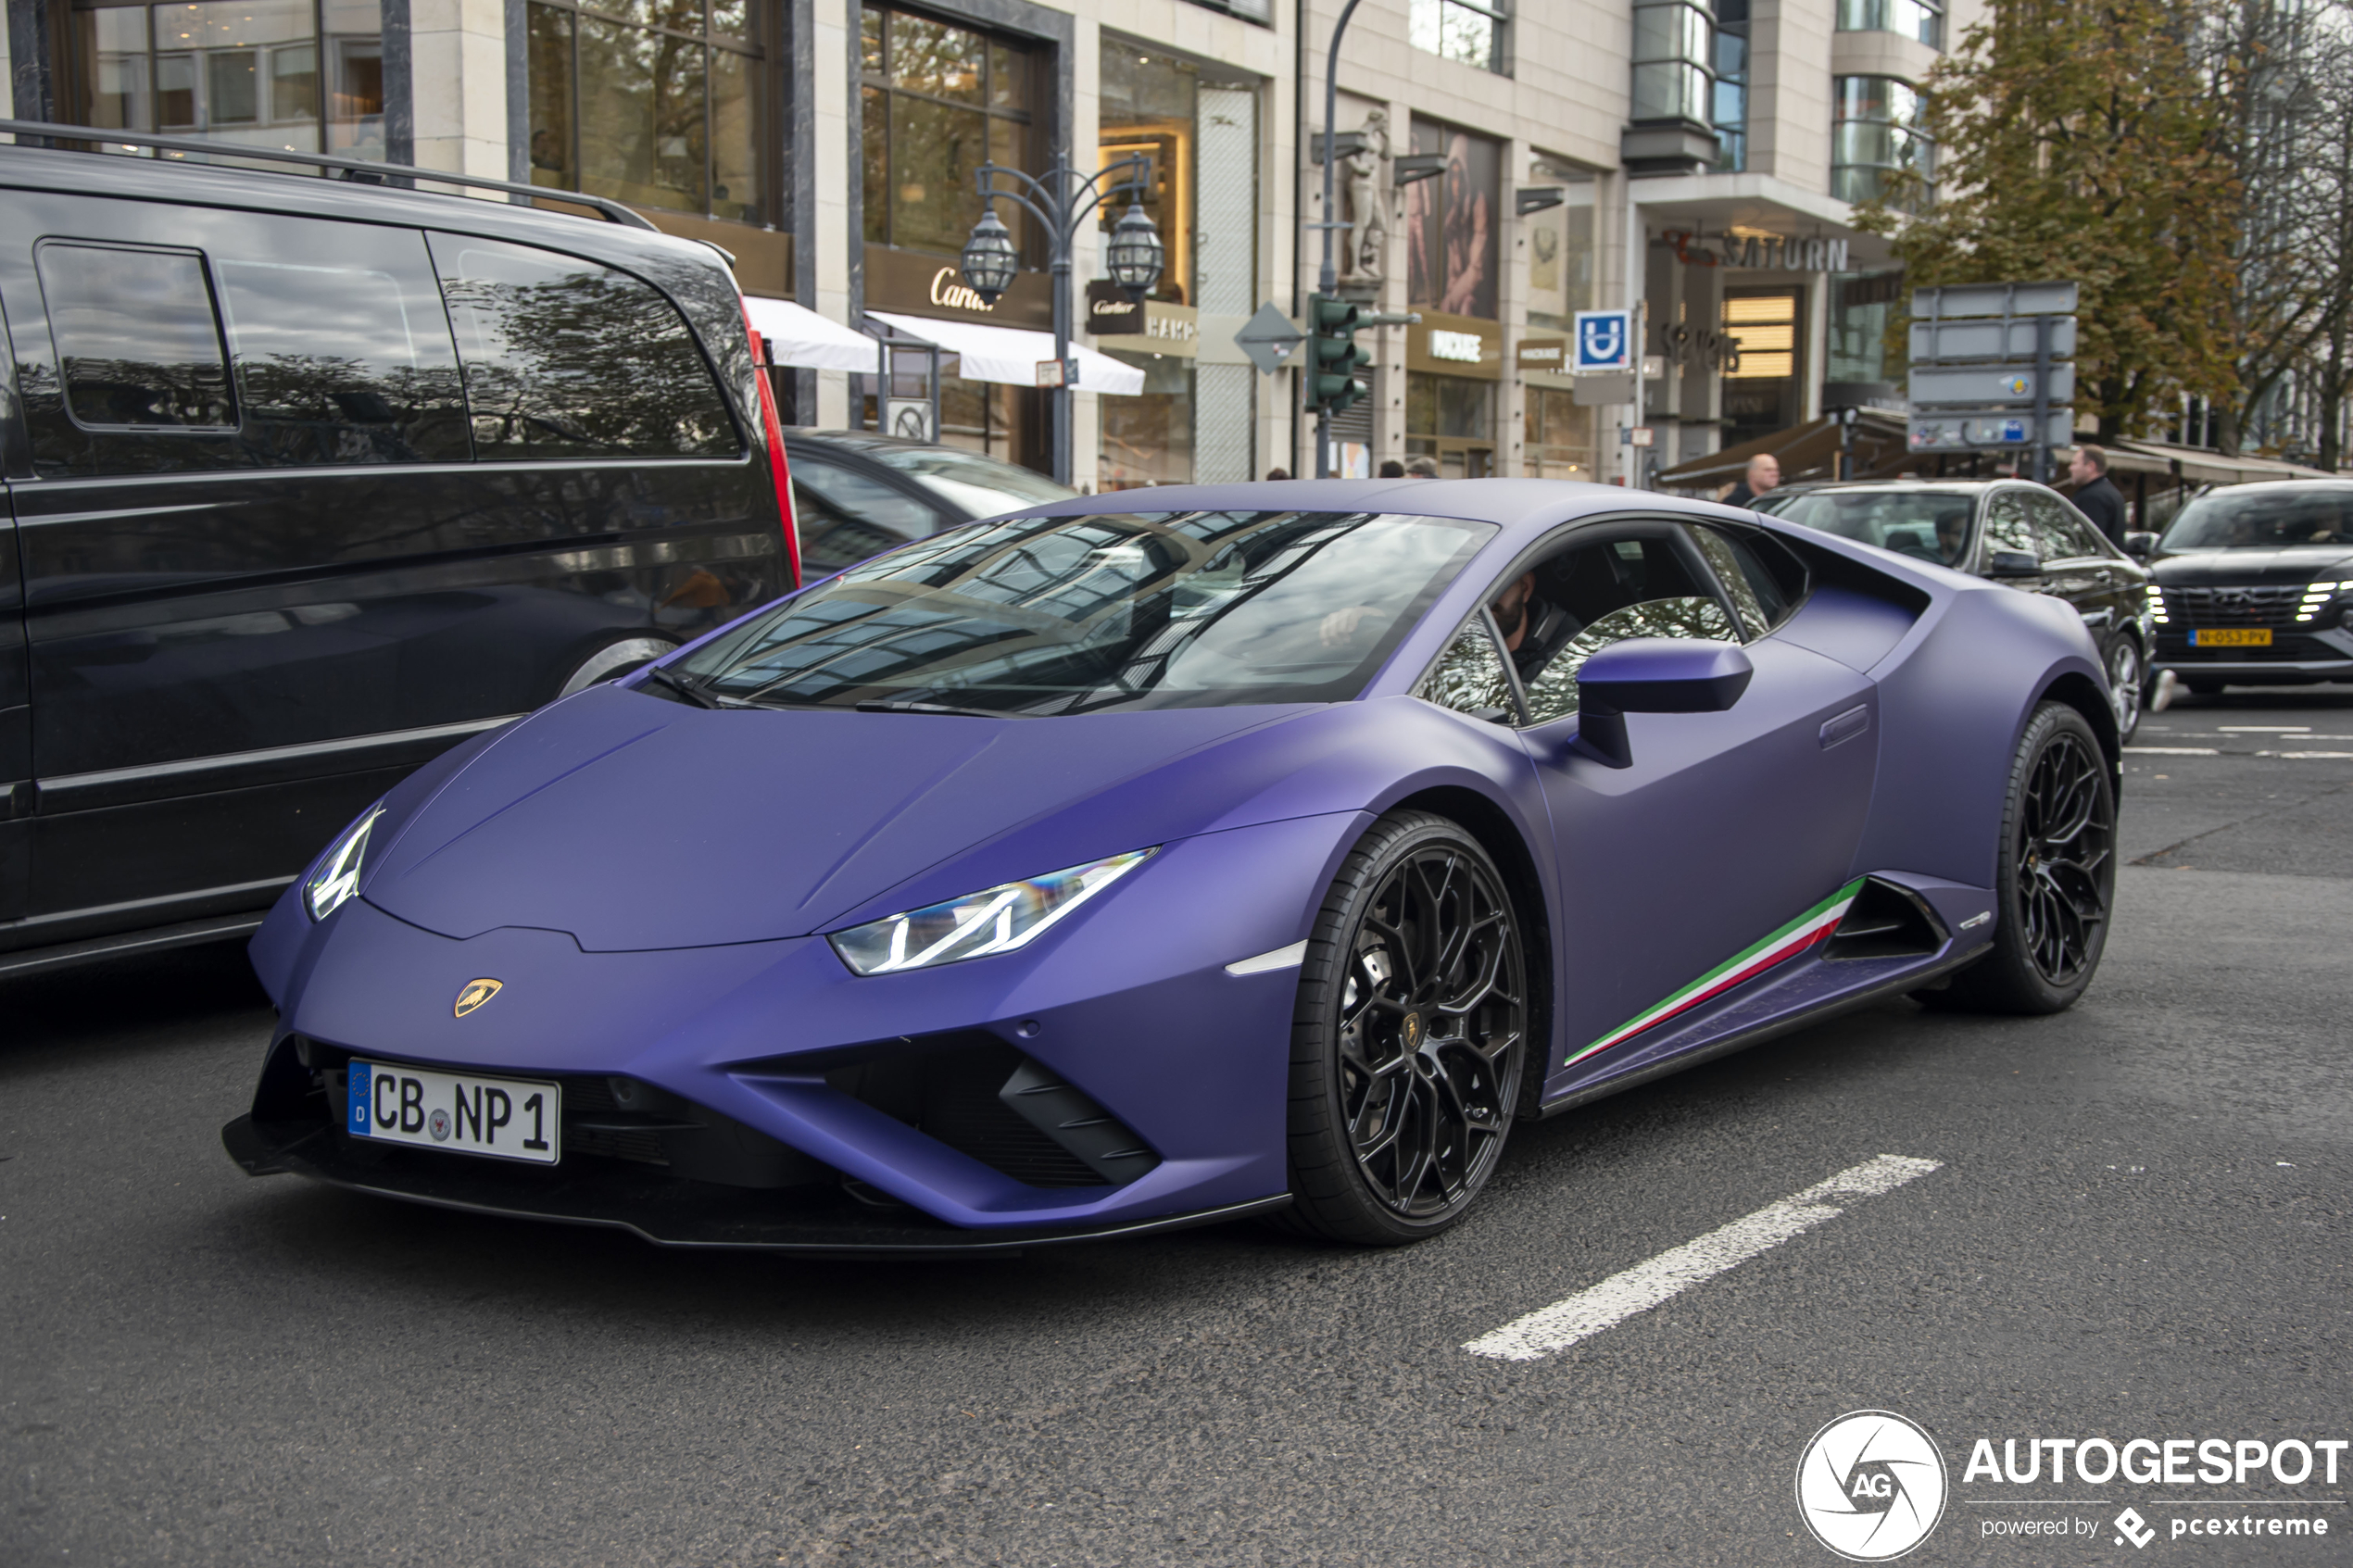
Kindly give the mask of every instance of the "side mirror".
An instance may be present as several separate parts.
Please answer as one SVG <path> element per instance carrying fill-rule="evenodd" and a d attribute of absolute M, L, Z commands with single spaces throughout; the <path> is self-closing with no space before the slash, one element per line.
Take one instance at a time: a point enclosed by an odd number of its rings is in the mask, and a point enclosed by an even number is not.
<path fill-rule="evenodd" d="M 2147 562 L 2155 554 L 2160 536 L 2154 532 L 2130 531 L 2123 537 L 2122 547 L 2129 556 L 2137 561 Z"/>
<path fill-rule="evenodd" d="M 1592 656 L 1578 672 L 1579 708 L 1579 746 L 1589 754 L 1613 769 L 1631 766 L 1631 759 L 1624 715 L 1630 712 L 1681 713 L 1722 711 L 1733 707 L 1753 678 L 1754 667 L 1746 653 L 1736 645 L 1704 639 L 1637 638 L 1613 644 Z"/>
<path fill-rule="evenodd" d="M 1994 578 L 2020 578 L 2041 576 L 2041 567 L 2037 557 L 2026 551 L 1996 550 L 1991 553 L 1988 563 L 1988 575 Z"/>

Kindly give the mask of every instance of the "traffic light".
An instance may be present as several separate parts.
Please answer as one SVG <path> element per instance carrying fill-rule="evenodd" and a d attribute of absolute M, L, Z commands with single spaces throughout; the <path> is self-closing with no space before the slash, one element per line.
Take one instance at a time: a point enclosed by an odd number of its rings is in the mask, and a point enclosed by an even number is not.
<path fill-rule="evenodd" d="M 1370 356 L 1353 342 L 1359 317 L 1357 308 L 1341 298 L 1318 295 L 1310 297 L 1309 320 L 1313 355 L 1308 379 L 1307 407 L 1333 417 L 1340 415 L 1368 393 L 1368 386 L 1355 373 L 1370 361 Z"/>

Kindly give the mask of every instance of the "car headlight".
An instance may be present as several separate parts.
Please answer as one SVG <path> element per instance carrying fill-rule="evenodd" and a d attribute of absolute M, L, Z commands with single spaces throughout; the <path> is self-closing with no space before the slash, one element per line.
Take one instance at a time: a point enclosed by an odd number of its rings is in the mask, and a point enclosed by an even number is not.
<path fill-rule="evenodd" d="M 2296 619 L 2299 622 L 2309 622 L 2315 620 L 2333 599 L 2353 589 L 2353 582 L 2321 581 L 2309 584 L 2302 596 Z"/>
<path fill-rule="evenodd" d="M 305 885 L 304 905 L 314 921 L 321 920 L 356 894 L 373 823 L 384 813 L 382 803 L 371 808 L 335 841 Z"/>
<path fill-rule="evenodd" d="M 1156 851 L 1154 847 L 1007 884 L 969 896 L 878 920 L 830 935 L 828 940 L 853 973 L 868 976 L 963 960 L 1020 948 Z"/>

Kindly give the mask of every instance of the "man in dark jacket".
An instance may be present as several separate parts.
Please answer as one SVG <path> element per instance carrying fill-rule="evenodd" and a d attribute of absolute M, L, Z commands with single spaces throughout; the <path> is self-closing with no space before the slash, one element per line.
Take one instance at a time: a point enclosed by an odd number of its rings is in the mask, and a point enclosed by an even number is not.
<path fill-rule="evenodd" d="M 2120 491 L 2107 476 L 2108 456 L 2100 446 L 2086 445 L 2076 447 L 2069 470 L 2078 487 L 2069 499 L 2110 542 L 2121 548 L 2128 525 L 2127 505 Z"/>
<path fill-rule="evenodd" d="M 1777 458 L 1770 453 L 1759 453 L 1750 459 L 1743 478 L 1721 498 L 1724 504 L 1735 507 L 1747 507 L 1756 496 L 1778 487 L 1781 477 Z"/>

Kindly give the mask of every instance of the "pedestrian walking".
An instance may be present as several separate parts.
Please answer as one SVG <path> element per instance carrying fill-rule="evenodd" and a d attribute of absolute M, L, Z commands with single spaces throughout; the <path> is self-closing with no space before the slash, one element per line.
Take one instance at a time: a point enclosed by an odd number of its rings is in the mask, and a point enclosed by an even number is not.
<path fill-rule="evenodd" d="M 2077 446 L 2070 461 L 2070 472 L 2078 486 L 2070 500 L 2110 542 L 2121 548 L 2128 523 L 2128 507 L 2122 495 L 2108 476 L 2108 457 L 2103 448 L 2091 444 Z"/>
<path fill-rule="evenodd" d="M 1750 459 L 1743 478 L 1722 498 L 1725 505 L 1746 507 L 1760 495 L 1778 487 L 1781 482 L 1778 458 L 1769 453 L 1759 453 Z"/>

